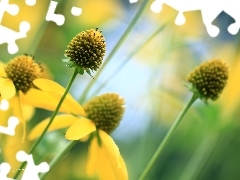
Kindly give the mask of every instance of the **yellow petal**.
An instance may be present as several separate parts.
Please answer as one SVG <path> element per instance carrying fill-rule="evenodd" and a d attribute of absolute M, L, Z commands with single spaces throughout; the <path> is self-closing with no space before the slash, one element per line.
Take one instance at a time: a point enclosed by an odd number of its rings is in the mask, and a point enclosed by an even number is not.
<path fill-rule="evenodd" d="M 106 149 L 109 153 L 109 155 L 113 157 L 115 160 L 116 166 L 119 167 L 121 166 L 119 162 L 120 154 L 119 149 L 113 140 L 107 133 L 102 130 L 99 130 L 98 132 L 104 146 L 106 146 L 107 149 Z"/>
<path fill-rule="evenodd" d="M 99 148 L 100 148 L 98 143 L 97 138 L 93 138 L 90 145 L 88 153 L 88 159 L 87 157 L 86 167 L 85 171 L 87 175 L 92 176 L 94 176 L 97 171 L 98 164 L 99 160 Z"/>
<path fill-rule="evenodd" d="M 55 110 L 57 105 L 59 101 L 60 100 L 58 100 L 47 93 L 37 89 L 33 89 L 32 87 L 26 94 L 24 94 L 21 92 L 19 93 L 21 100 L 22 103 L 25 104 L 33 106 L 39 108 L 50 110 Z M 66 106 L 63 104 L 60 109 L 61 110 L 68 112 L 70 111 L 70 108 Z"/>
<path fill-rule="evenodd" d="M 21 92 L 19 92 L 20 98 L 22 103 L 28 105 L 34 106 L 35 107 L 44 109 L 48 110 L 53 111 L 55 110 L 60 100 L 60 97 L 58 98 L 55 97 L 46 92 L 36 89 L 31 88 L 26 94 L 24 94 Z M 72 108 L 72 104 L 70 104 L 66 101 L 64 101 L 61 106 L 59 112 L 69 113 L 69 114 L 73 113 L 75 114 L 74 108 Z M 85 112 L 82 107 L 81 111 L 83 111 L 82 114 L 85 115 Z M 80 114 L 80 110 L 78 108 L 78 114 Z"/>
<path fill-rule="evenodd" d="M 33 106 L 25 105 L 22 104 L 22 109 L 24 116 L 25 120 L 28 121 L 32 118 L 35 112 L 35 108 Z"/>
<path fill-rule="evenodd" d="M 38 78 L 34 80 L 33 83 L 40 89 L 44 91 L 54 91 L 58 92 L 63 93 L 65 92 L 65 88 L 62 87 L 62 86 L 55 82 L 51 80 L 43 78 Z"/>
<path fill-rule="evenodd" d="M 7 76 L 4 69 L 5 65 L 4 63 L 0 61 L 0 77 L 7 77 Z"/>
<path fill-rule="evenodd" d="M 96 130 L 96 128 L 94 122 L 85 118 L 81 118 L 73 124 L 71 126 L 67 131 L 65 137 L 66 139 L 71 140 L 78 140 L 82 138 Z"/>
<path fill-rule="evenodd" d="M 19 97 L 17 96 L 13 96 L 9 101 L 12 111 L 12 115 L 17 117 L 20 121 L 22 124 L 23 129 L 22 131 L 23 133 L 22 138 L 22 142 L 24 142 L 26 138 L 26 121 L 23 113 L 22 108 Z"/>
<path fill-rule="evenodd" d="M 62 114 L 64 115 L 57 115 L 54 119 L 52 123 L 48 129 L 48 132 L 55 130 L 64 128 L 68 127 L 74 123 L 75 121 L 79 120 L 79 117 L 77 117 L 70 115 Z M 46 127 L 50 120 L 50 118 L 48 118 L 42 121 L 33 128 L 29 134 L 28 138 L 29 140 L 33 140 L 39 137 L 42 133 Z"/>
<path fill-rule="evenodd" d="M 16 90 L 14 85 L 12 81 L 13 80 L 1 78 L 0 86 L 0 90 L 2 99 L 6 99 L 6 100 L 10 99 L 16 94 Z"/>
<path fill-rule="evenodd" d="M 99 130 L 99 134 L 102 141 L 102 145 L 100 147 L 99 145 L 96 138 L 93 139 L 90 145 L 89 154 L 86 166 L 86 173 L 89 175 L 93 176 L 95 171 L 96 174 L 97 173 L 100 179 L 122 180 L 126 180 L 128 179 L 128 175 L 126 166 L 124 161 L 119 152 L 118 148 L 112 139 L 108 134 L 103 131 Z"/>
<path fill-rule="evenodd" d="M 63 104 L 64 104 L 69 107 L 71 107 L 71 110 L 67 113 L 71 113 L 77 115 L 86 116 L 86 114 L 82 106 L 74 99 L 69 95 L 71 94 L 67 95 L 63 102 Z M 47 92 L 49 94 L 57 99 L 59 99 L 60 100 L 62 96 L 63 95 L 57 92 L 52 92 L 54 91 L 50 92 L 51 91 Z"/>
<path fill-rule="evenodd" d="M 45 91 L 47 92 L 55 98 L 60 100 L 66 89 L 59 84 L 51 80 L 42 78 L 38 78 L 34 80 L 34 84 L 43 91 Z M 71 112 L 65 112 L 68 113 L 72 113 L 77 115 L 86 116 L 86 114 L 84 110 L 80 104 L 68 93 L 64 101 L 64 103 L 71 107 Z"/>

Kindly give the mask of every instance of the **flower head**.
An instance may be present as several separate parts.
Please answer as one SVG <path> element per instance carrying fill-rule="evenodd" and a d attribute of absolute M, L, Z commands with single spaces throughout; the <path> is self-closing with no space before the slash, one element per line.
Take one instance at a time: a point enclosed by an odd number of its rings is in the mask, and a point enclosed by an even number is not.
<path fill-rule="evenodd" d="M 92 99 L 83 106 L 84 109 L 87 114 L 87 117 L 95 122 L 96 127 L 103 130 L 109 134 L 118 126 L 123 116 L 124 111 L 125 109 L 123 105 L 125 104 L 124 99 L 119 96 L 118 94 L 114 93 L 108 93 L 100 96 L 96 96 L 96 97 Z"/>
<path fill-rule="evenodd" d="M 16 89 L 16 91 L 21 91 L 24 93 L 26 93 L 30 88 L 34 87 L 33 82 L 34 79 L 41 77 L 43 70 L 43 69 L 40 64 L 35 62 L 33 57 L 29 55 L 25 54 L 26 55 L 21 55 L 14 58 L 7 63 L 5 69 L 6 74 L 9 79 L 11 79 Z"/>
<path fill-rule="evenodd" d="M 96 71 L 101 66 L 103 58 L 105 54 L 106 49 L 106 45 L 105 40 L 102 34 L 102 32 L 97 29 L 88 29 L 90 30 L 83 31 L 76 35 L 70 42 L 67 48 L 67 50 L 65 50 L 65 56 L 69 58 L 69 62 L 68 66 L 71 67 L 76 67 L 80 68 L 80 72 L 78 73 L 83 74 L 85 69 L 91 76 L 90 71 Z"/>
<path fill-rule="evenodd" d="M 203 63 L 192 71 L 190 73 L 187 77 L 187 81 L 191 83 L 192 85 L 193 86 L 189 89 L 195 93 L 197 93 L 200 98 L 207 101 L 209 99 L 214 100 L 218 99 L 227 82 L 228 76 L 228 68 L 227 66 L 222 60 L 218 59 L 213 59 Z"/>

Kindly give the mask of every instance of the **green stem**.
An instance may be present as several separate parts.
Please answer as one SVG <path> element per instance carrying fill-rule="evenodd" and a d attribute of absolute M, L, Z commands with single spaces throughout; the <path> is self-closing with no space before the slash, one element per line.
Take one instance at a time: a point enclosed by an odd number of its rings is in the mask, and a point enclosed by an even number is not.
<path fill-rule="evenodd" d="M 64 156 L 71 150 L 73 146 L 77 144 L 78 141 L 71 141 L 69 142 L 68 142 L 66 146 L 59 151 L 58 154 L 56 154 L 49 164 L 51 170 L 53 166 Z M 45 173 L 40 175 L 40 179 L 43 180 L 47 174 L 48 173 Z"/>
<path fill-rule="evenodd" d="M 106 66 L 110 61 L 111 59 L 115 54 L 119 48 L 120 48 L 124 41 L 127 37 L 139 19 L 144 11 L 144 10 L 146 6 L 150 1 L 148 0 L 144 0 L 141 5 L 139 9 L 132 20 L 127 28 L 119 40 L 110 53 L 103 64 L 94 77 L 94 78 L 87 86 L 82 94 L 82 95 L 79 100 L 79 102 L 83 103 L 87 97 L 88 93 L 89 93 L 91 88 L 96 81 L 99 77 L 99 76 Z"/>
<path fill-rule="evenodd" d="M 145 179 L 148 173 L 157 159 L 158 157 L 162 152 L 168 143 L 182 119 L 191 106 L 195 101 L 198 97 L 196 94 L 193 94 L 192 98 L 190 100 L 183 109 L 178 116 L 174 122 L 166 135 L 156 151 L 149 162 L 147 166 L 144 170 L 142 174 L 139 179 L 140 180 L 141 180 Z"/>
<path fill-rule="evenodd" d="M 43 137 L 46 133 L 48 129 L 53 121 L 59 110 L 65 98 L 68 93 L 71 86 L 78 73 L 78 69 L 76 67 L 74 71 L 74 72 L 67 86 L 65 91 L 58 104 L 50 119 L 50 120 L 43 132 L 39 138 L 35 143 L 29 153 L 30 154 L 32 154 L 36 148 L 38 144 L 39 144 Z M 14 177 L 14 179 L 18 178 L 18 175 L 19 177 L 21 171 L 17 171 L 17 172 Z M 23 169 L 26 164 L 26 162 L 23 162 L 20 167 L 19 169 Z"/>

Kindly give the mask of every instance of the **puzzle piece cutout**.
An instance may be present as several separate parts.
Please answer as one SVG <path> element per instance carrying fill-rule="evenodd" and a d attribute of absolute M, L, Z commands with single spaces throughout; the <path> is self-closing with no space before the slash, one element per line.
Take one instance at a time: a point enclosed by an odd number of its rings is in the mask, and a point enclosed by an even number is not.
<path fill-rule="evenodd" d="M 0 110 L 5 111 L 9 108 L 9 102 L 6 100 L 2 99 L 0 102 Z"/>
<path fill-rule="evenodd" d="M 30 28 L 30 24 L 26 21 L 22 21 L 19 26 L 19 32 L 14 31 L 4 26 L 0 25 L 0 44 L 7 43 L 8 45 L 8 52 L 11 54 L 13 54 L 17 52 L 18 50 L 18 46 L 17 46 L 15 41 L 19 39 L 24 38 L 26 37 L 26 33 L 28 32 Z M 19 7 L 15 4 L 9 4 L 9 0 L 1 0 L 0 3 L 0 22 L 1 24 L 4 13 L 7 12 L 11 15 L 17 15 L 19 11 Z M 33 1 L 31 0 L 26 0 L 29 2 L 27 3 L 33 4 Z"/>
<path fill-rule="evenodd" d="M 25 3 L 29 6 L 34 6 L 36 4 L 36 0 L 25 0 Z"/>
<path fill-rule="evenodd" d="M 14 31 L 4 26 L 0 25 L 0 44 L 7 43 L 8 43 L 8 52 L 11 54 L 16 54 L 14 53 L 18 52 L 18 47 L 15 41 L 18 39 L 21 39 L 26 37 L 27 36 L 26 34 L 30 29 L 30 24 L 28 22 L 24 21 L 22 21 L 19 26 L 19 32 Z"/>
<path fill-rule="evenodd" d="M 2 25 L 1 24 L 4 13 L 6 12 L 13 16 L 17 15 L 19 11 L 19 7 L 15 4 L 9 4 L 9 0 L 0 0 L 0 44 L 8 43 L 8 51 L 10 54 L 14 54 L 18 51 L 18 47 L 15 41 L 19 39 L 21 39 L 27 37 L 27 33 L 30 29 L 30 23 L 26 21 L 22 21 L 19 26 L 19 32 L 14 31 Z M 59 26 L 63 25 L 65 21 L 65 19 L 64 15 L 60 14 L 55 14 L 55 12 L 58 2 L 54 1 L 50 1 L 50 4 L 47 13 L 46 17 L 46 21 L 52 21 L 56 23 Z M 77 16 L 81 15 L 82 11 L 82 9 L 74 6 L 71 9 L 71 14 L 75 16 Z M 29 6 L 33 6 L 36 4 L 36 0 L 25 0 L 25 3 Z"/>
<path fill-rule="evenodd" d="M 11 116 L 8 120 L 8 126 L 6 127 L 0 126 L 0 133 L 6 134 L 12 136 L 16 135 L 15 134 L 15 129 L 16 127 L 19 123 L 19 119 L 17 117 Z"/>
<path fill-rule="evenodd" d="M 63 25 L 65 21 L 65 19 L 64 15 L 60 14 L 55 14 L 55 12 L 58 2 L 52 1 L 50 3 L 46 17 L 46 21 L 52 21 L 54 22 L 59 26 Z M 82 11 L 82 9 L 74 6 L 71 9 L 71 14 L 75 16 L 77 16 L 81 15 Z"/>
<path fill-rule="evenodd" d="M 78 7 L 73 6 L 71 9 L 71 14 L 75 16 L 80 16 L 82 12 L 82 9 Z"/>
<path fill-rule="evenodd" d="M 21 162 L 27 162 L 26 168 L 24 170 L 21 180 L 40 180 L 39 176 L 37 175 L 40 173 L 45 173 L 49 171 L 49 166 L 46 162 L 42 162 L 38 165 L 35 165 L 33 158 L 31 154 L 30 155 L 26 153 L 23 151 L 18 151 L 16 155 L 16 159 Z M 6 176 L 10 171 L 11 170 L 11 166 L 8 163 L 4 162 L 0 164 L 0 179 L 3 180 L 15 180 Z"/>
<path fill-rule="evenodd" d="M 0 179 L 3 180 L 14 180 L 14 179 L 7 177 L 7 175 L 10 171 L 11 167 L 10 164 L 9 164 L 5 162 L 4 162 L 0 164 Z"/>
<path fill-rule="evenodd" d="M 225 12 L 233 18 L 235 19 L 235 23 L 231 24 L 228 28 L 228 32 L 233 35 L 237 34 L 239 30 L 240 26 L 240 13 L 239 9 L 240 5 L 240 1 L 238 0 L 217 0 L 205 1 L 207 0 L 202 1 L 184 0 L 155 0 L 151 5 L 151 10 L 156 13 L 160 12 L 163 4 L 166 4 L 170 6 L 178 11 L 178 14 L 175 20 L 175 24 L 180 25 L 184 24 L 186 21 L 185 17 L 183 13 L 188 11 L 192 11 L 201 10 L 202 18 L 207 31 L 210 36 L 215 37 L 219 34 L 220 31 L 218 27 L 212 24 L 212 23 L 219 14 L 223 11 Z"/>
<path fill-rule="evenodd" d="M 16 155 L 17 160 L 21 162 L 27 162 L 27 165 L 23 173 L 21 180 L 40 180 L 39 176 L 37 175 L 40 173 L 45 173 L 49 171 L 49 166 L 46 162 L 42 162 L 38 165 L 35 165 L 33 158 L 31 154 L 30 155 L 26 153 L 23 151 L 18 151 Z"/>
<path fill-rule="evenodd" d="M 52 1 L 51 0 L 49 7 L 46 17 L 46 21 L 51 21 L 55 22 L 58 26 L 60 26 L 64 24 L 65 18 L 62 14 L 55 14 L 55 10 L 57 6 L 58 2 Z"/>

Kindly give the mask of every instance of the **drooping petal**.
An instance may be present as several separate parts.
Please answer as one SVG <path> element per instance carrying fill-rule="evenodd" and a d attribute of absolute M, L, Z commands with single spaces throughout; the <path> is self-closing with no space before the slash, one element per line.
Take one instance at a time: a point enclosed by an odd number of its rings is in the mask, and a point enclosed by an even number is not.
<path fill-rule="evenodd" d="M 65 92 L 65 88 L 62 87 L 62 86 L 55 82 L 51 80 L 43 78 L 38 78 L 34 80 L 33 83 L 40 89 L 44 91 L 54 91 L 58 92 L 63 93 Z"/>
<path fill-rule="evenodd" d="M 87 157 L 86 167 L 85 171 L 87 175 L 92 176 L 94 176 L 96 174 L 99 161 L 99 145 L 97 139 L 98 138 L 93 138 L 90 145 L 88 153 L 88 159 Z"/>
<path fill-rule="evenodd" d="M 7 77 L 7 76 L 4 69 L 5 64 L 4 63 L 0 61 L 0 77 Z"/>
<path fill-rule="evenodd" d="M 96 127 L 93 121 L 87 119 L 82 117 L 83 118 L 81 118 L 70 126 L 70 127 L 67 131 L 65 137 L 66 139 L 71 140 L 78 140 L 82 138 L 96 130 Z"/>
<path fill-rule="evenodd" d="M 55 130 L 64 128 L 68 127 L 74 123 L 75 121 L 79 120 L 79 117 L 76 117 L 72 115 L 63 114 L 61 115 L 57 115 L 54 119 L 52 123 L 48 129 L 48 132 Z M 46 127 L 50 120 L 50 118 L 48 118 L 42 121 L 33 128 L 29 134 L 28 137 L 29 140 L 33 140 L 39 137 L 42 133 Z"/>
<path fill-rule="evenodd" d="M 106 146 L 106 149 L 111 157 L 113 157 L 115 161 L 115 165 L 118 167 L 121 167 L 121 165 L 119 161 L 120 155 L 121 157 L 119 150 L 119 149 L 113 140 L 107 133 L 102 130 L 99 130 L 99 135 L 101 139 L 103 145 Z"/>
<path fill-rule="evenodd" d="M 76 115 L 86 116 L 86 114 L 82 106 L 68 94 L 64 100 L 64 102 L 62 103 L 64 103 L 70 107 L 71 107 L 71 113 L 75 114 Z M 59 99 L 60 100 L 63 94 L 61 94 L 57 92 L 49 91 L 50 92 L 46 92 L 57 99 Z"/>
<path fill-rule="evenodd" d="M 16 94 L 16 90 L 14 85 L 12 81 L 13 80 L 8 79 L 0 78 L 1 79 L 0 86 L 0 91 L 2 99 L 6 99 L 6 100 L 10 99 Z"/>
<path fill-rule="evenodd" d="M 21 102 L 24 104 L 30 105 L 35 107 L 53 111 L 55 110 L 59 102 L 61 97 L 59 96 L 57 97 L 47 92 L 46 92 L 36 89 L 31 88 L 26 94 L 20 93 Z M 59 112 L 62 112 L 71 114 L 71 113 L 84 116 L 86 115 L 84 109 L 78 103 L 78 106 L 75 106 L 75 104 L 73 104 L 66 99 L 65 99 L 62 104 L 59 110 Z"/>
<path fill-rule="evenodd" d="M 21 123 L 22 125 L 23 130 L 22 131 L 23 133 L 22 138 L 22 142 L 24 142 L 26 138 L 26 121 L 23 113 L 22 108 L 20 101 L 19 96 L 13 96 L 9 101 L 11 107 L 12 115 L 17 117 Z"/>
<path fill-rule="evenodd" d="M 101 130 L 99 130 L 99 134 L 102 141 L 102 143 L 100 147 L 99 145 L 96 138 L 93 139 L 90 145 L 88 160 L 86 166 L 86 173 L 89 175 L 93 176 L 95 171 L 95 173 L 97 173 L 100 179 L 122 180 L 126 180 L 128 179 L 128 175 L 126 166 L 124 161 L 119 152 L 118 148 L 112 139 L 108 134 Z"/>
<path fill-rule="evenodd" d="M 24 116 L 25 120 L 28 121 L 32 118 L 35 112 L 35 108 L 32 106 L 22 104 L 22 109 Z"/>
<path fill-rule="evenodd" d="M 66 89 L 59 84 L 51 80 L 42 78 L 38 78 L 33 81 L 35 85 L 43 91 L 45 91 L 49 93 L 51 95 L 55 97 L 55 98 L 60 100 L 60 99 L 64 93 Z M 68 93 L 64 101 L 64 103 L 66 103 L 71 107 L 72 111 L 71 113 L 73 113 L 77 115 L 86 116 L 85 112 L 81 105 Z"/>

